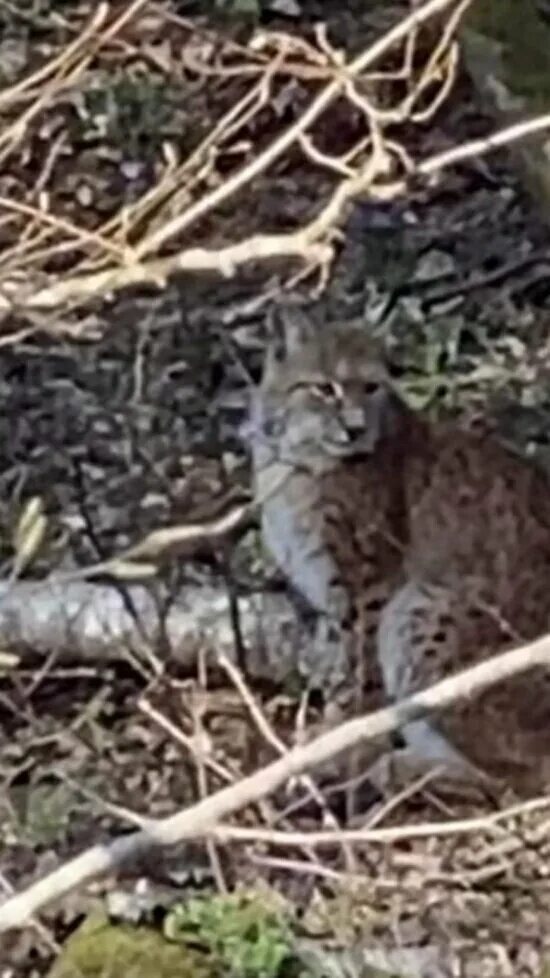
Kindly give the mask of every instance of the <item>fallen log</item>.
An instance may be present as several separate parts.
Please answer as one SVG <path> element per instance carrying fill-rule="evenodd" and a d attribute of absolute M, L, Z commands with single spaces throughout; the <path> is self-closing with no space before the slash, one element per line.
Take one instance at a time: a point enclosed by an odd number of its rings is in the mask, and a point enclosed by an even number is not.
<path fill-rule="evenodd" d="M 40 582 L 19 581 L 14 584 L 0 584 L 0 646 L 5 650 L 16 652 L 22 661 L 56 652 L 57 661 L 99 662 L 120 659 L 130 651 L 138 654 L 146 650 L 166 649 L 165 655 L 184 667 L 193 668 L 199 650 L 222 653 L 231 660 L 236 661 L 236 639 L 229 595 L 221 586 L 191 586 L 183 589 L 167 610 L 161 613 L 153 591 L 144 584 L 126 584 L 122 587 L 79 581 L 65 583 L 46 579 Z M 295 663 L 297 653 L 309 640 L 308 630 L 285 595 L 256 592 L 238 599 L 240 633 L 247 652 L 247 670 L 255 677 L 282 678 Z"/>

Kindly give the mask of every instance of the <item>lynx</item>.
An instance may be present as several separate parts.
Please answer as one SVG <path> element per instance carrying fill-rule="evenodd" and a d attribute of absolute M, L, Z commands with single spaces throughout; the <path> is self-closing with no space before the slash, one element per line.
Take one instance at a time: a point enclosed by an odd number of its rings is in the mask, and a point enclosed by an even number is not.
<path fill-rule="evenodd" d="M 487 656 L 550 631 L 550 486 L 548 478 L 484 431 L 428 422 L 405 404 L 365 329 L 354 326 L 322 328 L 296 312 L 287 317 L 284 346 L 269 348 L 261 382 L 253 398 L 249 427 L 256 494 L 262 505 L 262 533 L 265 544 L 288 581 L 324 619 L 346 634 L 359 635 L 367 675 L 380 674 L 386 697 L 395 701 Z M 456 773 L 485 772 L 525 793 L 550 784 L 550 671 L 538 670 L 506 682 L 434 719 L 413 722 L 402 731 L 409 753 L 427 763 L 443 764 Z"/>

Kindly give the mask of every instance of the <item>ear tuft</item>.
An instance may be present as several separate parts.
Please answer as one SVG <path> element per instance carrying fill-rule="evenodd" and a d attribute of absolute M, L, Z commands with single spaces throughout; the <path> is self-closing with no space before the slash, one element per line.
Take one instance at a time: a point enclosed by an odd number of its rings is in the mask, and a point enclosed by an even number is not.
<path fill-rule="evenodd" d="M 317 336 L 319 327 L 314 318 L 310 316 L 299 306 L 295 304 L 285 303 L 272 308 L 271 323 L 274 334 L 278 334 L 284 350 L 284 355 L 289 356 L 296 353 Z"/>
<path fill-rule="evenodd" d="M 284 356 L 284 351 L 280 343 L 274 338 L 270 338 L 267 344 L 264 357 L 261 384 L 271 381 L 276 374 L 277 367 L 281 362 Z"/>
<path fill-rule="evenodd" d="M 268 312 L 266 323 L 267 339 L 266 354 L 264 364 L 264 373 L 273 371 L 277 364 L 282 362 L 286 356 L 286 350 L 285 327 L 279 306 L 271 306 Z"/>

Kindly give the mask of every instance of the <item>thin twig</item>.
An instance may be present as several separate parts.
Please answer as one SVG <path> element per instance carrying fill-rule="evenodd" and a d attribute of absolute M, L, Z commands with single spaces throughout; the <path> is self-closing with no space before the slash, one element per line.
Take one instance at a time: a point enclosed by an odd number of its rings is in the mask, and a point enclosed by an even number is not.
<path fill-rule="evenodd" d="M 154 707 L 144 695 L 137 702 L 138 709 L 188 752 L 192 758 L 196 758 L 196 745 L 192 738 L 185 734 L 180 728 L 175 726 L 168 718 Z M 228 769 L 213 758 L 207 755 L 203 759 L 204 764 L 224 782 L 228 784 L 234 784 L 234 777 Z"/>
<path fill-rule="evenodd" d="M 17 299 L 18 309 L 55 308 L 70 300 L 83 300 L 134 284 L 152 283 L 162 287 L 172 273 L 216 271 L 228 277 L 234 275 L 239 267 L 253 262 L 296 257 L 318 263 L 325 262 L 332 252 L 331 246 L 321 240 L 341 219 L 346 206 L 357 196 L 367 191 L 373 199 L 387 201 L 404 193 L 407 187 L 407 179 L 374 185 L 374 174 L 368 169 L 339 185 L 318 216 L 303 228 L 289 234 L 257 235 L 240 242 L 215 249 L 198 247 L 186 249 L 175 255 L 125 267 L 108 269 L 88 275 L 70 277 Z M 479 138 L 430 156 L 416 165 L 413 173 L 418 177 L 432 177 L 444 170 L 550 128 L 550 113 L 503 128 L 487 137 Z M 18 288 L 4 282 L 0 303 L 0 311 L 11 309 L 11 294 L 16 294 Z"/>
<path fill-rule="evenodd" d="M 213 831 L 214 836 L 220 840 L 246 843 L 258 842 L 284 848 L 302 847 L 307 844 L 333 847 L 343 842 L 354 845 L 369 844 L 384 845 L 417 839 L 462 835 L 469 835 L 475 832 L 505 835 L 510 831 L 501 823 L 550 807 L 550 798 L 545 796 L 511 806 L 500 811 L 469 818 L 389 827 L 348 829 L 335 832 L 331 830 L 291 831 L 280 831 L 262 828 L 219 825 Z"/>
<path fill-rule="evenodd" d="M 233 195 L 267 169 L 307 131 L 316 120 L 340 94 L 345 87 L 348 79 L 359 75 L 391 50 L 413 30 L 450 6 L 455 0 L 429 0 L 397 24 L 381 38 L 358 56 L 323 89 L 297 121 L 293 124 L 252 161 L 244 166 L 209 194 L 199 200 L 183 214 L 166 223 L 153 234 L 144 238 L 136 248 L 137 254 L 140 259 L 158 251 L 159 247 L 169 239 L 188 229 L 206 214 Z"/>
<path fill-rule="evenodd" d="M 198 669 L 199 689 L 198 696 L 194 696 L 192 704 L 192 714 L 194 730 L 194 741 L 200 748 L 194 751 L 194 757 L 200 798 L 205 799 L 208 795 L 208 786 L 207 771 L 205 761 L 208 756 L 207 735 L 203 722 L 207 692 L 207 672 L 204 651 L 199 653 L 197 665 Z M 208 837 L 205 842 L 212 871 L 219 893 L 227 893 L 228 889 L 216 840 Z"/>
<path fill-rule="evenodd" d="M 218 654 L 217 660 L 239 693 L 248 709 L 259 731 L 264 738 L 275 750 L 280 757 L 286 757 L 289 750 L 273 729 L 255 700 L 238 669 L 224 654 Z M 337 820 L 327 804 L 319 788 L 311 776 L 306 774 L 301 776 L 298 780 L 318 804 L 323 814 L 325 823 L 336 833 L 340 830 Z M 351 850 L 344 844 L 343 849 L 345 861 L 348 869 L 352 872 L 356 869 L 355 859 Z M 315 862 L 319 862 L 310 846 L 306 854 Z"/>
<path fill-rule="evenodd" d="M 381 737 L 434 711 L 442 711 L 460 699 L 479 694 L 496 684 L 535 667 L 550 665 L 550 636 L 545 636 L 537 641 L 494 657 L 442 681 L 400 702 L 369 715 L 353 719 L 308 743 L 294 748 L 284 757 L 278 759 L 256 772 L 202 800 L 196 804 L 169 817 L 149 824 L 147 828 L 119 838 L 108 844 L 97 844 L 6 901 L 0 907 L 0 933 L 25 924 L 41 907 L 77 887 L 156 846 L 168 846 L 187 839 L 203 838 L 212 834 L 221 821 L 242 808 L 262 799 L 282 785 L 288 779 L 327 761 L 360 742 Z"/>

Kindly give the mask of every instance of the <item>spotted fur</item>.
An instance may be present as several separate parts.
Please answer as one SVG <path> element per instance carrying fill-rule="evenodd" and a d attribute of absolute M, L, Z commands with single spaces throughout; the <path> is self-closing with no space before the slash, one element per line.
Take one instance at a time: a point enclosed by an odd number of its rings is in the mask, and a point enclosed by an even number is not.
<path fill-rule="evenodd" d="M 261 503 L 264 541 L 290 582 L 315 609 L 359 636 L 368 675 L 380 671 L 387 698 L 397 699 L 521 641 L 532 639 L 550 630 L 550 481 L 530 464 L 513 455 L 487 433 L 462 430 L 458 425 L 433 426 L 410 410 L 400 397 L 363 327 L 323 329 L 303 318 L 292 317 L 283 351 L 271 352 L 252 408 L 250 428 L 256 492 Z M 438 721 L 413 725 L 404 732 L 412 749 L 430 758 L 461 758 L 526 792 L 550 785 L 550 671 L 539 670 L 511 680 L 445 713 Z"/>

